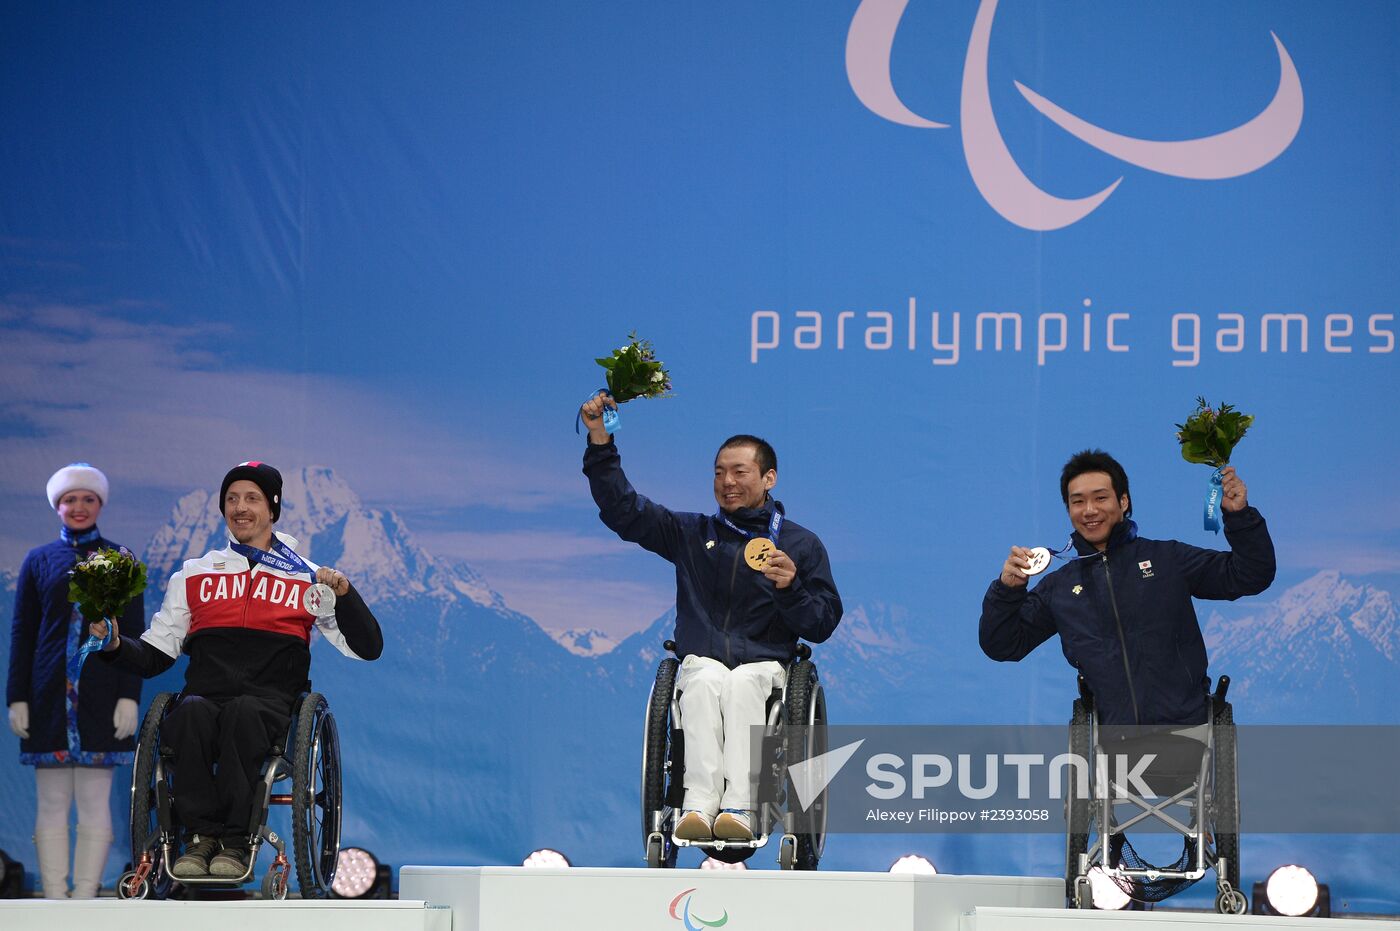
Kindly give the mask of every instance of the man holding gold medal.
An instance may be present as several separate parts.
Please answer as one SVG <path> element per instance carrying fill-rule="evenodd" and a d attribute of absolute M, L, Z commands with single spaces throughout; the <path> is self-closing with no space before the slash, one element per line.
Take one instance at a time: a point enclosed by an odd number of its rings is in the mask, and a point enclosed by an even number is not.
<path fill-rule="evenodd" d="M 1231 551 L 1205 549 L 1177 541 L 1159 541 L 1137 536 L 1125 470 L 1102 450 L 1086 450 L 1072 457 L 1062 469 L 1061 491 L 1073 529 L 1070 546 L 1053 555 L 1046 547 L 1012 547 L 1000 574 L 985 593 L 980 623 L 980 645 L 989 658 L 1017 662 L 1058 632 L 1065 657 L 1084 676 L 1094 696 L 1101 723 L 1109 725 L 1194 725 L 1206 721 L 1207 653 L 1191 598 L 1231 600 L 1265 591 L 1275 576 L 1274 548 L 1263 516 L 1248 503 L 1246 486 L 1230 465 L 1220 469 L 1224 529 Z M 1029 578 L 1045 570 L 1055 556 L 1067 562 L 1028 591 Z"/>
<path fill-rule="evenodd" d="M 677 679 L 684 736 L 684 803 L 674 834 L 683 840 L 751 840 L 754 836 L 756 799 L 751 798 L 750 727 L 763 723 L 768 694 L 783 684 L 787 664 L 795 656 L 798 638 L 819 644 L 835 630 L 843 611 L 824 546 L 813 532 L 787 519 L 782 505 L 768 494 L 777 482 L 776 456 L 770 445 L 756 436 L 738 435 L 724 442 L 715 457 L 713 493 L 720 509 L 713 515 L 671 511 L 635 492 L 623 472 L 617 447 L 604 424 L 604 411 L 616 406 L 611 396 L 600 394 L 583 403 L 579 414 L 589 433 L 583 468 L 603 522 L 623 539 L 638 544 L 675 564 L 677 588 L 675 642 L 681 665 Z"/>

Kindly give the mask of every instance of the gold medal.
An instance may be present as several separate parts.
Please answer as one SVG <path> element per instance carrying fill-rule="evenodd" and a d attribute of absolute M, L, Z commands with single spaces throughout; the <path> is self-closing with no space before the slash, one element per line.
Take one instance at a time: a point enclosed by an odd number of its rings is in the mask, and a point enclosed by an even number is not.
<path fill-rule="evenodd" d="M 770 539 L 757 537 L 749 540 L 745 547 L 744 556 L 746 561 L 751 568 L 757 571 L 762 571 L 767 565 L 769 555 L 776 550 L 775 544 Z"/>

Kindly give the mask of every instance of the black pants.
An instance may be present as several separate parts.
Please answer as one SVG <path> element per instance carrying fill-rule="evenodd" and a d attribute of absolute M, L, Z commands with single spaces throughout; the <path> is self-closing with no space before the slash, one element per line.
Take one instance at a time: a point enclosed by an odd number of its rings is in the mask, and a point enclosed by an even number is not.
<path fill-rule="evenodd" d="M 175 813 L 186 833 L 219 837 L 235 844 L 248 835 L 254 804 L 261 804 L 260 796 L 253 790 L 259 786 L 259 773 L 272 744 L 285 736 L 290 720 L 292 701 L 288 699 L 246 695 L 222 700 L 187 694 L 183 697 L 162 725 L 162 743 L 173 752 L 173 786 Z"/>

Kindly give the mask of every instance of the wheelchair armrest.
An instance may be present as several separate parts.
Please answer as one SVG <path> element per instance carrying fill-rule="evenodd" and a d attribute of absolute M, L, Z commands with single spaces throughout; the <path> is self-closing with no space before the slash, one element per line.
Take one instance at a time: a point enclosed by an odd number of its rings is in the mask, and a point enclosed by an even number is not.
<path fill-rule="evenodd" d="M 674 640 L 668 639 L 663 642 L 663 648 L 668 652 L 675 654 L 677 646 Z"/>
<path fill-rule="evenodd" d="M 796 649 L 796 657 L 801 660 L 806 660 L 810 659 L 812 652 L 811 648 L 807 643 L 798 642 Z"/>

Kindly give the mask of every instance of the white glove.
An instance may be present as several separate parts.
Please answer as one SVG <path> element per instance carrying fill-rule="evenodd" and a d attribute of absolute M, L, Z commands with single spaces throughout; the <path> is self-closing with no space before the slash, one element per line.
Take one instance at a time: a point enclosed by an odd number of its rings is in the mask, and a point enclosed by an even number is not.
<path fill-rule="evenodd" d="M 117 701 L 114 712 L 113 723 L 115 729 L 114 734 L 116 739 L 124 739 L 132 736 L 136 730 L 138 718 L 137 714 L 138 708 L 137 702 L 128 698 L 122 698 Z"/>
<path fill-rule="evenodd" d="M 22 739 L 28 739 L 29 711 L 28 702 L 14 702 L 9 705 L 8 712 L 9 725 L 12 732 Z"/>

